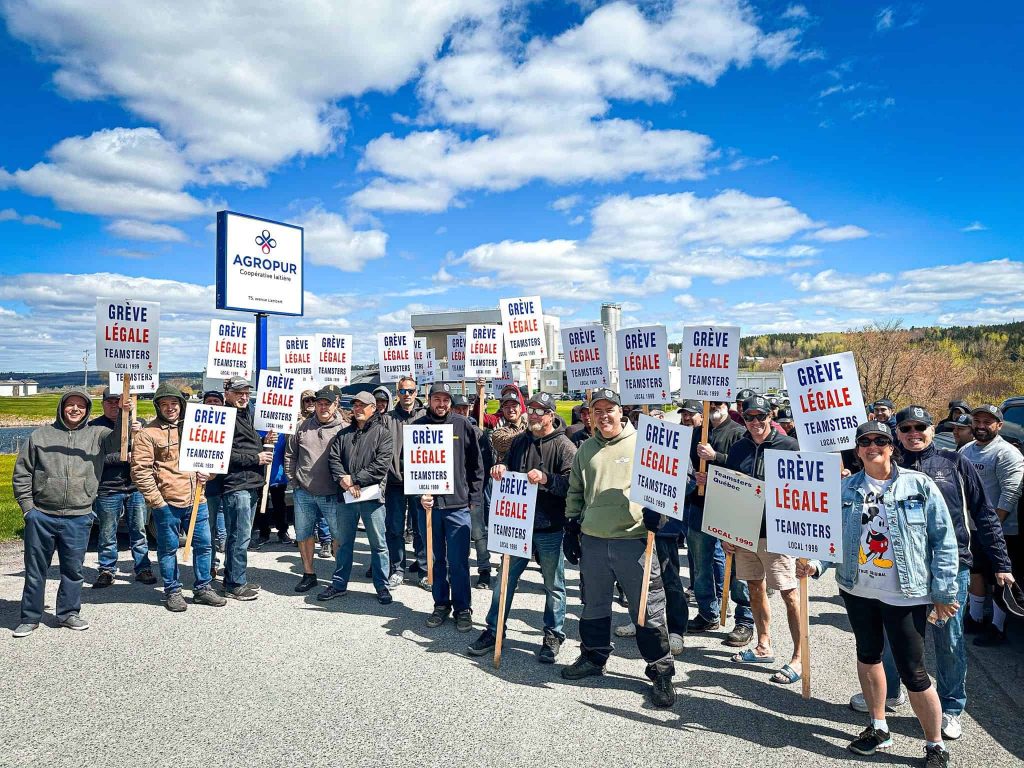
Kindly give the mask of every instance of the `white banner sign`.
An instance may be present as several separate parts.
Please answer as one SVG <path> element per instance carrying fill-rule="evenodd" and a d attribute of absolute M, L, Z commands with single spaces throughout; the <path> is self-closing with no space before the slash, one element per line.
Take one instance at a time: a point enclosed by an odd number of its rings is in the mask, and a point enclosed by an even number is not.
<path fill-rule="evenodd" d="M 529 482 L 525 473 L 513 472 L 505 472 L 500 481 L 492 481 L 487 547 L 489 551 L 499 555 L 510 555 L 528 559 L 532 557 L 532 538 L 538 486 Z"/>
<path fill-rule="evenodd" d="M 506 358 L 511 361 L 533 360 L 547 357 L 546 345 L 540 295 L 527 297 L 509 298 L 499 299 L 501 314 Z"/>
<path fill-rule="evenodd" d="M 638 422 L 636 443 L 633 460 L 633 471 L 629 495 L 629 500 L 672 518 L 682 520 L 692 432 L 692 428 L 647 416 L 641 415 Z"/>
<path fill-rule="evenodd" d="M 221 210 L 217 215 L 217 267 L 216 308 L 276 314 L 302 315 L 304 306 L 303 283 L 303 229 L 297 226 Z"/>
<path fill-rule="evenodd" d="M 743 549 L 757 551 L 764 510 L 764 483 L 743 473 L 713 465 L 709 467 L 706 489 L 702 531 Z"/>
<path fill-rule="evenodd" d="M 142 373 L 132 374 L 130 382 L 130 394 L 134 395 L 141 394 L 150 394 L 155 392 L 159 384 L 159 373 Z M 111 372 L 108 376 L 108 385 L 112 395 L 120 395 L 123 390 L 123 379 L 122 374 L 118 374 Z"/>
<path fill-rule="evenodd" d="M 206 405 L 190 402 L 186 406 L 179 450 L 178 469 L 183 472 L 199 472 L 219 474 L 226 474 L 230 458 L 236 419 L 238 409 L 233 407 Z"/>
<path fill-rule="evenodd" d="M 414 361 L 416 376 L 418 382 L 433 382 L 436 377 L 436 357 L 434 349 L 427 349 L 425 345 L 426 340 L 417 336 L 414 340 Z"/>
<path fill-rule="evenodd" d="M 392 332 L 377 333 L 379 369 L 381 383 L 392 383 L 397 382 L 403 377 L 407 376 L 415 378 L 415 373 L 413 353 L 413 335 L 411 331 L 392 331 Z"/>
<path fill-rule="evenodd" d="M 258 431 L 273 431 L 279 433 L 293 433 L 298 426 L 300 407 L 299 398 L 301 384 L 295 376 L 266 369 L 260 371 L 255 403 L 254 428 Z"/>
<path fill-rule="evenodd" d="M 409 494 L 449 494 L 454 483 L 453 438 L 453 426 L 449 424 L 433 425 L 425 424 L 403 425 L 404 493 Z"/>
<path fill-rule="evenodd" d="M 668 366 L 667 335 L 665 326 L 655 325 L 642 327 L 617 330 L 617 346 L 621 400 L 623 404 L 660 405 L 668 402 L 670 398 L 670 382 Z"/>
<path fill-rule="evenodd" d="M 304 381 L 312 381 L 314 372 L 313 365 L 313 357 L 314 337 L 310 335 L 289 335 L 279 337 L 280 369 L 282 373 L 292 375 Z"/>
<path fill-rule="evenodd" d="M 842 562 L 842 535 L 841 458 L 838 453 L 822 453 L 783 451 L 769 449 L 764 452 L 767 548 L 768 552 L 833 562 Z"/>
<path fill-rule="evenodd" d="M 724 402 L 732 402 L 737 388 L 740 330 L 738 326 L 686 326 L 683 332 L 681 398 Z"/>
<path fill-rule="evenodd" d="M 500 378 L 502 371 L 503 354 L 502 349 L 502 326 L 496 325 L 468 325 L 466 335 L 467 344 L 465 362 L 465 375 L 468 380 L 475 380 L 479 378 L 489 379 Z"/>
<path fill-rule="evenodd" d="M 465 370 L 466 335 L 462 334 L 447 335 L 447 347 L 448 373 L 447 380 L 455 380 L 466 379 Z"/>
<path fill-rule="evenodd" d="M 583 390 L 609 386 L 610 377 L 605 335 L 603 326 L 596 324 L 582 326 L 562 328 L 561 333 L 568 390 Z"/>
<path fill-rule="evenodd" d="M 814 452 L 836 451 L 854 447 L 856 427 L 867 419 L 853 352 L 845 352 L 784 364 L 782 367 L 796 426 L 796 433 L 801 449 Z"/>
<path fill-rule="evenodd" d="M 214 319 L 211 323 L 209 347 L 206 374 L 208 378 L 224 379 L 234 376 L 240 376 L 252 382 L 255 350 L 256 324 Z"/>
<path fill-rule="evenodd" d="M 350 383 L 351 361 L 353 339 L 352 335 L 322 334 L 315 334 L 313 343 L 315 354 L 313 377 L 318 386 L 333 384 L 343 386 Z"/>
<path fill-rule="evenodd" d="M 141 302 L 128 299 L 97 298 L 96 352 L 98 369 L 123 373 L 151 373 L 159 371 L 159 332 L 160 304 L 155 302 Z"/>

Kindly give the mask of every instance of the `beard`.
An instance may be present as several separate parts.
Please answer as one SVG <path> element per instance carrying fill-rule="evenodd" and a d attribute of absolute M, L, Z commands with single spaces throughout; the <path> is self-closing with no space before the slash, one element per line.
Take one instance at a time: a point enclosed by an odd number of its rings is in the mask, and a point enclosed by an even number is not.
<path fill-rule="evenodd" d="M 993 434 L 988 428 L 973 428 L 972 433 L 974 439 L 980 442 L 988 442 L 993 438 Z"/>

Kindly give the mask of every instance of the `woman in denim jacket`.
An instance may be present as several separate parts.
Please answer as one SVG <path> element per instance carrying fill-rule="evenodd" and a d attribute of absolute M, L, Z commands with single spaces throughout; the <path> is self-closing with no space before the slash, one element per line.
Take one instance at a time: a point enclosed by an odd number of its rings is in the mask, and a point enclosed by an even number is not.
<path fill-rule="evenodd" d="M 949 757 L 941 738 L 941 705 L 923 664 L 925 627 L 929 620 L 942 622 L 956 614 L 958 551 L 952 520 L 940 491 L 926 474 L 898 467 L 892 456 L 896 448 L 891 428 L 885 422 L 870 421 L 858 426 L 856 451 L 864 470 L 845 479 L 842 486 L 843 562 L 836 564 L 836 576 L 856 640 L 858 676 L 872 722 L 849 746 L 850 751 L 867 756 L 892 747 L 892 739 L 885 718 L 886 683 L 881 662 L 884 638 L 888 636 L 902 681 L 910 693 L 911 703 L 927 739 L 925 765 L 931 768 L 947 766 Z M 798 575 L 816 575 L 824 569 L 818 561 L 798 566 Z"/>

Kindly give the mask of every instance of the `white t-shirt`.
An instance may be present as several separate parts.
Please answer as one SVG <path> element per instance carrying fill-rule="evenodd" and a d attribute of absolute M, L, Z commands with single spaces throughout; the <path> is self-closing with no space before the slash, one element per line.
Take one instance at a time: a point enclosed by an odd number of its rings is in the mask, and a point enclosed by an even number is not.
<path fill-rule="evenodd" d="M 865 475 L 867 491 L 862 509 L 862 526 L 858 550 L 859 569 L 856 584 L 846 592 L 860 597 L 874 599 L 893 605 L 917 605 L 928 604 L 932 601 L 928 597 L 918 598 L 908 598 L 902 593 L 889 534 L 890 523 L 886 508 L 882 502 L 883 495 L 892 483 L 892 479 L 878 480 Z"/>

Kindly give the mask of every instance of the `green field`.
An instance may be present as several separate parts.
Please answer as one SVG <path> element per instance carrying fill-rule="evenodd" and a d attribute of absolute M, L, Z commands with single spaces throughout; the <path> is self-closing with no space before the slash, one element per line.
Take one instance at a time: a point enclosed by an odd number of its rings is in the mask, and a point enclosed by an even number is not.
<path fill-rule="evenodd" d="M 0 397 L 0 424 L 16 424 L 20 420 L 32 420 L 46 422 L 54 419 L 61 394 L 40 394 L 26 397 Z M 152 419 L 155 414 L 152 400 L 140 400 L 138 407 L 139 416 L 144 420 Z M 101 405 L 94 397 L 92 412 L 92 419 L 101 414 Z M 4 419 L 9 416 L 14 419 Z"/>
<path fill-rule="evenodd" d="M 23 518 L 19 505 L 14 501 L 12 486 L 12 477 L 14 465 L 16 459 L 16 455 L 0 455 L 0 541 L 5 541 L 20 536 L 24 531 Z"/>

